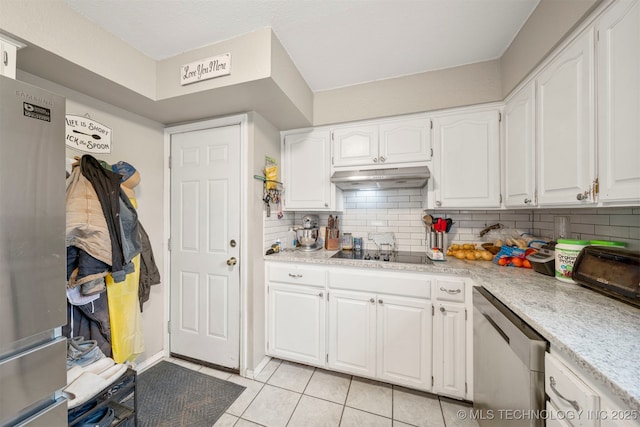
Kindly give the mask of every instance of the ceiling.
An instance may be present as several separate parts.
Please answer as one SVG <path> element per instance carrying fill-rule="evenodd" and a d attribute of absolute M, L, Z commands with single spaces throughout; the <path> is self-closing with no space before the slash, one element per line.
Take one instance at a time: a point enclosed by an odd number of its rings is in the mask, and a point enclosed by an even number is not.
<path fill-rule="evenodd" d="M 153 59 L 160 60 L 270 26 L 285 48 L 312 91 L 320 91 L 500 58 L 540 0 L 64 0 L 69 6 L 88 19 Z"/>

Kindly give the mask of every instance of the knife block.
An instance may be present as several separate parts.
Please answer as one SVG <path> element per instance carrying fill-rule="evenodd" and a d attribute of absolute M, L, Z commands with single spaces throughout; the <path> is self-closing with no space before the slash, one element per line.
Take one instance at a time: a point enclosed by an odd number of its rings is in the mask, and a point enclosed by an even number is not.
<path fill-rule="evenodd" d="M 339 229 L 331 229 L 327 228 L 325 232 L 325 250 L 339 250 L 340 248 Z"/>

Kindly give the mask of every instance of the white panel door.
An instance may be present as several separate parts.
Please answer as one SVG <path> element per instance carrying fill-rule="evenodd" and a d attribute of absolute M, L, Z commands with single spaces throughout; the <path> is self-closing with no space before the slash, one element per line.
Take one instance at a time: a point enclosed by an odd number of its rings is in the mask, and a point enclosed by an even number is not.
<path fill-rule="evenodd" d="M 271 283 L 268 286 L 268 349 L 270 355 L 318 366 L 325 366 L 325 318 L 326 306 L 323 288 L 315 288 L 306 286 Z"/>
<path fill-rule="evenodd" d="M 384 164 L 423 162 L 431 160 L 431 128 L 430 130 L 431 120 L 425 117 L 411 120 L 401 120 L 386 122 L 380 125 L 379 130 L 380 137 L 379 150 L 379 163 Z"/>
<path fill-rule="evenodd" d="M 433 363 L 434 386 L 433 391 L 440 394 L 466 399 L 466 390 L 465 386 L 466 380 L 466 316 L 465 307 L 460 304 L 449 304 L 437 302 L 435 306 L 434 325 L 434 341 L 433 346 L 434 350 Z"/>
<path fill-rule="evenodd" d="M 465 112 L 434 118 L 435 162 L 434 167 L 434 195 L 436 208 L 451 208 L 500 207 L 500 150 L 499 127 L 499 109 Z"/>
<path fill-rule="evenodd" d="M 379 164 L 378 153 L 378 126 L 375 125 L 335 129 L 332 133 L 332 161 L 334 167 L 351 166 L 371 166 Z"/>
<path fill-rule="evenodd" d="M 640 202 L 640 1 L 621 1 L 616 3 L 602 17 L 597 25 L 599 34 L 598 43 L 598 128 L 599 200 L 603 202 Z"/>
<path fill-rule="evenodd" d="M 171 138 L 171 266 L 170 303 L 171 307 L 170 350 L 174 353 L 229 368 L 239 369 L 239 265 L 229 265 L 239 257 L 239 245 L 230 241 L 240 242 L 240 125 L 233 125 L 173 134 Z"/>
<path fill-rule="evenodd" d="M 431 304 L 428 300 L 398 297 L 386 295 L 377 295 L 377 377 L 395 383 L 426 390 L 431 390 L 432 315 Z"/>
<path fill-rule="evenodd" d="M 504 162 L 505 166 L 504 186 L 505 190 L 505 207 L 520 207 L 535 206 L 535 160 L 534 115 L 535 85 L 529 84 L 523 88 L 506 103 L 504 112 L 505 158 Z"/>
<path fill-rule="evenodd" d="M 557 56 L 540 74 L 536 81 L 536 123 L 538 183 L 538 202 L 540 206 L 559 205 L 585 205 L 595 202 L 589 193 L 595 176 L 594 105 L 594 39 L 593 30 L 589 29 Z"/>
<path fill-rule="evenodd" d="M 331 290 L 329 297 L 329 340 L 328 357 L 329 367 L 333 369 L 369 377 L 374 377 L 376 372 L 375 357 L 376 347 L 375 343 L 376 335 L 376 302 L 373 294 Z"/>

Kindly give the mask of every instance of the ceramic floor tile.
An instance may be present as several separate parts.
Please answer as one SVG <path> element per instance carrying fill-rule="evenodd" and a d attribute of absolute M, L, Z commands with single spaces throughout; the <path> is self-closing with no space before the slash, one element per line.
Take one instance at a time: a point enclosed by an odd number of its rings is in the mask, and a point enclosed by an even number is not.
<path fill-rule="evenodd" d="M 200 370 L 198 371 L 206 375 L 212 376 L 223 380 L 227 380 L 232 374 L 231 373 L 203 366 L 202 366 Z"/>
<path fill-rule="evenodd" d="M 445 425 L 439 400 L 436 396 L 400 387 L 393 387 L 393 419 L 416 426 L 423 427 L 444 427 Z"/>
<path fill-rule="evenodd" d="M 235 425 L 234 427 L 261 427 L 261 425 L 252 422 L 244 419 L 239 419 Z"/>
<path fill-rule="evenodd" d="M 471 405 L 462 403 L 451 399 L 441 398 L 440 400 L 441 406 L 445 421 L 447 427 L 478 427 L 478 422 L 469 418 L 469 414 L 473 409 Z M 461 416 L 459 411 L 464 411 L 464 416 Z"/>
<path fill-rule="evenodd" d="M 291 417 L 301 396 L 301 394 L 266 384 L 246 410 L 242 416 L 242 418 L 256 423 L 271 427 L 284 427 Z"/>
<path fill-rule="evenodd" d="M 273 373 L 275 372 L 282 362 L 281 360 L 277 359 L 271 359 L 258 375 L 254 379 L 261 382 L 267 382 Z"/>
<path fill-rule="evenodd" d="M 235 375 L 232 375 L 226 380 L 246 387 L 247 388 L 241 394 L 226 411 L 232 415 L 241 416 L 263 387 L 265 384 Z"/>
<path fill-rule="evenodd" d="M 340 425 L 342 427 L 392 427 L 392 419 L 383 417 L 345 406 Z"/>
<path fill-rule="evenodd" d="M 309 396 L 303 395 L 300 400 L 287 426 L 288 427 L 336 427 L 340 425 L 340 421 L 343 409 L 343 405 L 338 404 L 319 399 Z"/>
<path fill-rule="evenodd" d="M 338 403 L 343 405 L 345 403 L 351 381 L 351 376 L 344 374 L 317 369 L 316 369 L 311 378 L 304 392 L 304 394 Z"/>
<path fill-rule="evenodd" d="M 224 413 L 217 421 L 214 425 L 213 427 L 231 427 L 235 425 L 239 418 L 235 416 L 228 413 Z"/>
<path fill-rule="evenodd" d="M 276 371 L 272 374 L 267 383 L 268 384 L 296 392 L 302 393 L 307 385 L 315 368 L 303 365 L 284 361 L 280 365 Z"/>
<path fill-rule="evenodd" d="M 347 398 L 346 405 L 350 407 L 369 412 L 386 417 L 391 418 L 392 414 L 392 387 L 386 384 L 361 378 L 353 377 Z"/>

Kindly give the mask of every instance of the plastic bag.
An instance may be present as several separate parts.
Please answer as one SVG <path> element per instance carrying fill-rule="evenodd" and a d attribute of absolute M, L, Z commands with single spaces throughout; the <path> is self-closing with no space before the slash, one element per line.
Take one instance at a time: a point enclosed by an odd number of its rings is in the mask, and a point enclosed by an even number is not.
<path fill-rule="evenodd" d="M 265 166 L 264 170 L 266 182 L 266 189 L 269 190 L 273 189 L 277 189 L 278 173 L 278 167 L 275 160 L 269 156 L 265 156 Z"/>
<path fill-rule="evenodd" d="M 503 245 L 500 250 L 495 256 L 493 260 L 494 263 L 500 266 L 521 267 L 528 268 L 532 268 L 530 261 L 526 259 L 526 255 L 531 251 L 536 251 L 533 249 L 527 249 Z"/>
<path fill-rule="evenodd" d="M 136 255 L 132 261 L 135 267 L 135 271 L 127 275 L 124 282 L 115 283 L 110 275 L 106 276 L 107 293 L 111 331 L 112 357 L 116 363 L 123 363 L 127 361 L 134 361 L 144 350 L 144 341 L 138 293 L 140 269 L 140 255 Z"/>

